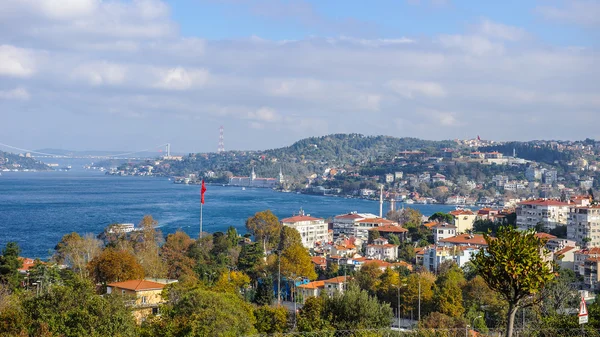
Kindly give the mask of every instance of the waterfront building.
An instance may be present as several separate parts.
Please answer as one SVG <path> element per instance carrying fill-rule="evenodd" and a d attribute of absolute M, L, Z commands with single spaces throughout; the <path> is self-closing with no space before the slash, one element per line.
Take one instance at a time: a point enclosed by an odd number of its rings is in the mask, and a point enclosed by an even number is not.
<path fill-rule="evenodd" d="M 561 201 L 549 199 L 539 199 L 535 200 L 528 200 L 519 203 L 516 209 L 517 221 L 517 227 L 521 230 L 526 230 L 535 228 L 538 223 L 542 225 L 545 230 L 549 231 L 560 225 L 566 225 L 567 223 L 569 210 L 569 204 Z"/>
<path fill-rule="evenodd" d="M 332 242 L 333 238 L 328 229 L 328 224 L 321 218 L 316 218 L 309 215 L 305 215 L 303 210 L 301 210 L 298 215 L 287 218 L 281 220 L 281 224 L 295 229 L 299 232 L 301 237 L 303 246 L 309 249 L 314 248 L 317 243 L 323 243 Z"/>
<path fill-rule="evenodd" d="M 267 188 L 274 188 L 278 186 L 284 184 L 285 180 L 281 170 L 280 171 L 278 179 L 274 178 L 259 178 L 252 167 L 251 176 L 247 177 L 234 176 L 229 178 L 229 185 L 232 186 L 248 187 Z"/>

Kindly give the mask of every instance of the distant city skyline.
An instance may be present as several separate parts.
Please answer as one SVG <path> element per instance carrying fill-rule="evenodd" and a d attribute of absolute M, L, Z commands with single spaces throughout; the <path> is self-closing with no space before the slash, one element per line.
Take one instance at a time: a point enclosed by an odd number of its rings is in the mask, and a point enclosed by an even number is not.
<path fill-rule="evenodd" d="M 600 137 L 600 2 L 585 0 L 534 0 L 495 2 L 444 0 L 317 1 L 313 0 L 192 0 L 168 1 L 148 0 L 3 0 L 0 9 L 0 143 L 32 150 L 47 148 L 74 150 L 136 151 L 171 142 L 174 153 L 217 152 L 220 125 L 224 126 L 224 150 L 261 150 L 286 146 L 302 138 L 337 133 L 355 133 L 438 140 L 475 138 L 507 140 L 558 139 L 571 140 Z"/>

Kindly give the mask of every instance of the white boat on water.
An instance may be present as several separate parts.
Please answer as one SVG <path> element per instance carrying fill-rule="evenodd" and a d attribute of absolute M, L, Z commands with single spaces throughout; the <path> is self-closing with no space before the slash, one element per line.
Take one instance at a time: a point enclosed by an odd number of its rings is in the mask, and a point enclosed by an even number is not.
<path fill-rule="evenodd" d="M 246 190 L 245 187 L 242 187 L 242 190 Z"/>

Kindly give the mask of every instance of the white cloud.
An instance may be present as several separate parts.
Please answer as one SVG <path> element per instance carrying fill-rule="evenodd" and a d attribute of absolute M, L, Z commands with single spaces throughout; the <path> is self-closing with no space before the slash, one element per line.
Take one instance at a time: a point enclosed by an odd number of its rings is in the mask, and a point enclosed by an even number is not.
<path fill-rule="evenodd" d="M 0 45 L 0 76 L 3 75 L 18 77 L 30 77 L 35 71 L 35 62 L 32 53 L 28 50 L 10 45 Z"/>
<path fill-rule="evenodd" d="M 458 35 L 443 35 L 439 37 L 439 41 L 442 46 L 453 49 L 457 49 L 474 55 L 481 56 L 490 53 L 501 53 L 505 50 L 501 44 L 492 42 L 488 39 L 480 36 Z"/>
<path fill-rule="evenodd" d="M 492 38 L 496 38 L 504 40 L 513 41 L 517 41 L 522 39 L 526 36 L 526 32 L 521 28 L 505 25 L 499 23 L 493 22 L 487 19 L 483 19 L 478 27 L 479 32 L 484 35 Z"/>
<path fill-rule="evenodd" d="M 261 107 L 255 111 L 250 111 L 248 114 L 248 118 L 261 122 L 274 122 L 280 120 L 281 118 L 278 114 L 273 108 L 267 107 Z"/>
<path fill-rule="evenodd" d="M 156 70 L 159 78 L 158 82 L 154 86 L 156 87 L 171 90 L 186 90 L 191 88 L 194 86 L 203 86 L 208 81 L 209 73 L 206 69 L 186 69 L 182 67 L 175 67 L 177 68 L 165 69 Z"/>
<path fill-rule="evenodd" d="M 21 87 L 17 87 L 17 88 L 10 90 L 8 90 L 4 91 L 0 90 L 0 99 L 21 100 L 29 100 L 30 96 L 29 92 L 25 89 Z"/>
<path fill-rule="evenodd" d="M 596 26 L 600 25 L 600 2 L 593 0 L 571 0 L 564 2 L 564 6 L 561 7 L 546 5 L 536 7 L 535 12 L 537 13 L 546 19 L 550 20 L 570 23 L 579 25 Z"/>
<path fill-rule="evenodd" d="M 423 96 L 437 98 L 445 97 L 447 93 L 443 86 L 438 83 L 426 81 L 393 80 L 392 80 L 387 83 L 388 87 L 395 92 L 406 98 L 412 99 L 416 96 Z"/>
<path fill-rule="evenodd" d="M 85 81 L 91 85 L 115 85 L 122 84 L 126 78 L 127 70 L 125 66 L 104 61 L 100 62 L 94 62 L 81 65 L 75 68 L 72 73 L 72 77 L 75 79 L 80 79 Z"/>

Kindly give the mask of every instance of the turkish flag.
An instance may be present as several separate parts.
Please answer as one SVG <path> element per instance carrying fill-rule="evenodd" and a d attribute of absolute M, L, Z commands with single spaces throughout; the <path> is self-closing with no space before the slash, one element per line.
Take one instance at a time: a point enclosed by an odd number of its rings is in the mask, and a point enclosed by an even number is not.
<path fill-rule="evenodd" d="M 204 180 L 202 180 L 201 191 L 201 204 L 204 204 L 205 202 L 204 195 L 206 191 L 206 188 Z"/>

